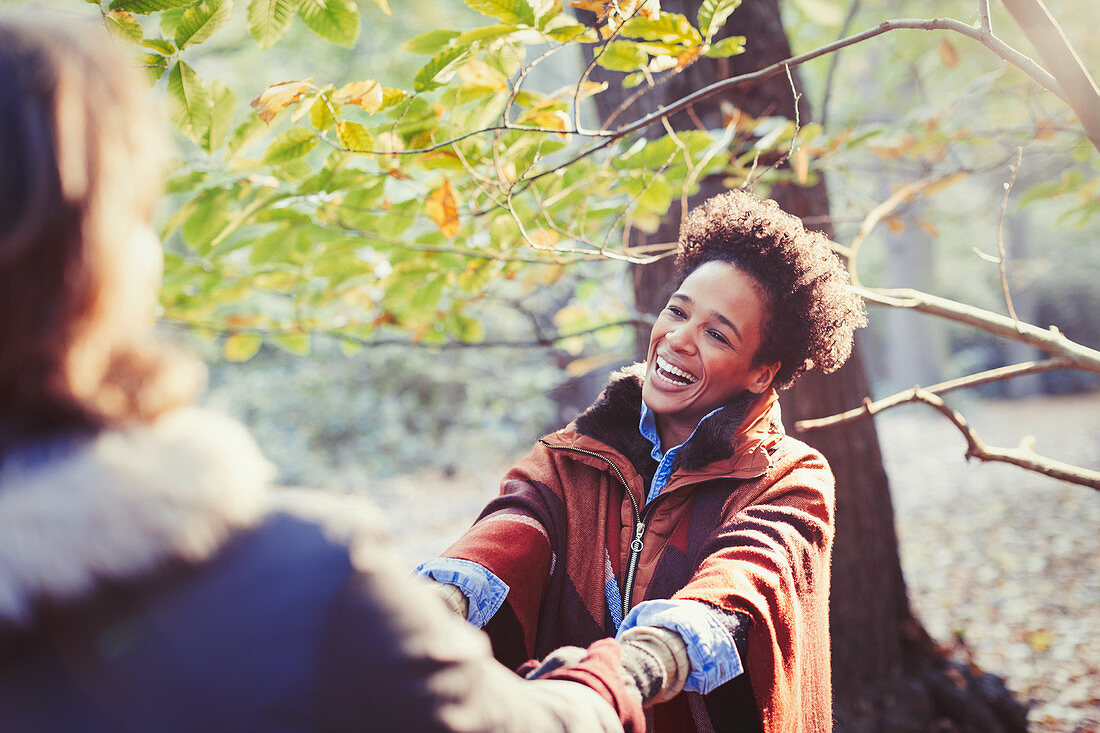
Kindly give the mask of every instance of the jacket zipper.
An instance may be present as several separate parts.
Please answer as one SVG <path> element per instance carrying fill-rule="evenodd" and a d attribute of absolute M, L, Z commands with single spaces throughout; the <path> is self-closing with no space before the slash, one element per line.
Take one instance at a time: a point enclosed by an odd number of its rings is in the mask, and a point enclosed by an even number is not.
<path fill-rule="evenodd" d="M 634 538 L 630 544 L 630 552 L 625 580 L 621 598 L 623 619 L 630 610 L 630 603 L 638 564 L 643 546 L 642 538 L 646 529 L 648 517 L 643 515 L 639 510 L 637 502 L 619 467 L 607 457 L 597 452 L 579 448 L 564 446 L 556 446 L 548 443 L 540 438 L 540 443 L 549 448 L 574 452 L 598 458 L 604 461 L 614 470 L 630 499 L 635 523 L 635 533 Z M 648 511 L 644 514 L 651 515 Z"/>

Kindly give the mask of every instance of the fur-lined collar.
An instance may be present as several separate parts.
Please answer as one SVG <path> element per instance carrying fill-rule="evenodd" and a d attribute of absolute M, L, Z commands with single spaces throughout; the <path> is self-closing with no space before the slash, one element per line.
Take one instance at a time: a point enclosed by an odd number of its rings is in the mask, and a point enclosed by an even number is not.
<path fill-rule="evenodd" d="M 715 462 L 735 459 L 738 455 L 759 448 L 770 449 L 783 434 L 774 389 L 761 396 L 747 393 L 736 397 L 720 412 L 707 418 L 700 424 L 691 440 L 679 451 L 673 464 L 673 471 L 697 471 Z M 623 454 L 636 467 L 650 460 L 652 445 L 639 431 L 642 390 L 646 364 L 637 363 L 613 374 L 609 383 L 596 402 L 575 420 L 572 427 L 578 433 L 597 439 Z"/>
<path fill-rule="evenodd" d="M 0 624 L 26 625 L 39 603 L 76 601 L 90 594 L 101 580 L 131 580 L 146 575 L 172 560 L 200 561 L 213 555 L 237 529 L 257 524 L 265 509 L 265 489 L 274 477 L 274 470 L 242 426 L 227 418 L 194 408 L 167 415 L 154 424 L 102 433 L 59 459 L 37 463 L 21 459 L 18 450 L 7 456 L 0 470 Z"/>

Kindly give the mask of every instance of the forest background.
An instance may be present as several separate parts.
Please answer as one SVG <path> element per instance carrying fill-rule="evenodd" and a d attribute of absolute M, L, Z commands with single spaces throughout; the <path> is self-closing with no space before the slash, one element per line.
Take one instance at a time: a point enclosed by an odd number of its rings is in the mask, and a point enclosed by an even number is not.
<path fill-rule="evenodd" d="M 770 194 L 774 187 L 828 185 L 831 215 L 810 225 L 829 229 L 862 284 L 886 298 L 907 287 L 1047 328 L 1055 323 L 1087 366 L 1056 371 L 1035 344 L 903 308 L 875 308 L 860 343 L 874 399 L 1007 365 L 1041 362 L 1009 382 L 995 375 L 949 397 L 977 430 L 1083 467 L 1086 486 L 1100 465 L 1096 347 L 1100 346 L 1097 151 L 1071 109 L 1036 72 L 991 44 L 944 26 L 893 28 L 776 72 L 812 115 L 749 114 L 726 101 L 719 119 L 673 128 L 642 98 L 611 120 L 592 101 L 608 91 L 659 89 L 706 57 L 752 62 L 753 36 L 739 36 L 737 2 L 706 0 L 695 13 L 660 14 L 656 2 L 578 3 L 603 13 L 594 30 L 549 0 L 368 0 L 106 0 L 80 5 L 70 0 L 63 7 L 100 18 L 146 69 L 179 132 L 180 157 L 159 219 L 167 251 L 162 326 L 200 352 L 211 366 L 207 401 L 241 417 L 280 468 L 283 481 L 367 494 L 395 516 L 395 541 L 409 565 L 445 547 L 492 493 L 503 466 L 594 398 L 609 371 L 636 358 L 636 329 L 646 330 L 647 315 L 634 298 L 638 267 L 658 266 L 670 249 L 657 235 L 666 212 L 709 180 Z M 912 405 L 877 418 L 897 513 L 903 565 L 918 613 L 949 654 L 1006 677 L 1036 730 L 1081 731 L 1100 729 L 1096 605 L 1100 584 L 1088 570 L 1100 555 L 1097 492 L 1014 468 L 963 464 L 968 441 L 928 405 Z M 977 29 L 987 20 L 1005 45 L 1036 56 L 1025 32 L 1000 3 L 786 0 L 781 15 L 794 57 L 901 18 L 954 18 Z M 1089 1 L 1048 2 L 1086 70 L 1100 64 L 1099 7 Z"/>

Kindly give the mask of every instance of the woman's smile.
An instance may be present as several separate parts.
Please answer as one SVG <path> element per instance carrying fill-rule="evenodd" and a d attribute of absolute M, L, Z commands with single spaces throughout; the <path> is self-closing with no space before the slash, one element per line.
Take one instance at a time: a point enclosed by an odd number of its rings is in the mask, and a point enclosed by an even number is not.
<path fill-rule="evenodd" d="M 764 295 L 757 281 L 731 263 L 712 260 L 701 265 L 687 277 L 659 316 L 651 332 L 646 379 L 643 388 L 643 398 L 656 415 L 658 431 L 665 449 L 684 442 L 705 415 L 746 390 L 762 394 L 769 386 L 779 364 L 757 365 L 755 356 L 768 317 Z"/>

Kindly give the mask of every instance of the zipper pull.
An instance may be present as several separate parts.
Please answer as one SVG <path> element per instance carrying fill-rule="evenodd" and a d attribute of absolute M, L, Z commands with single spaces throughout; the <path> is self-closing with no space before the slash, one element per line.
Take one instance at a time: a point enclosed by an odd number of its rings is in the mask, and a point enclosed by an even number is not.
<path fill-rule="evenodd" d="M 636 526 L 636 533 L 634 538 L 630 545 L 632 552 L 639 553 L 643 548 L 642 538 L 645 528 L 644 523 L 638 522 Z"/>

